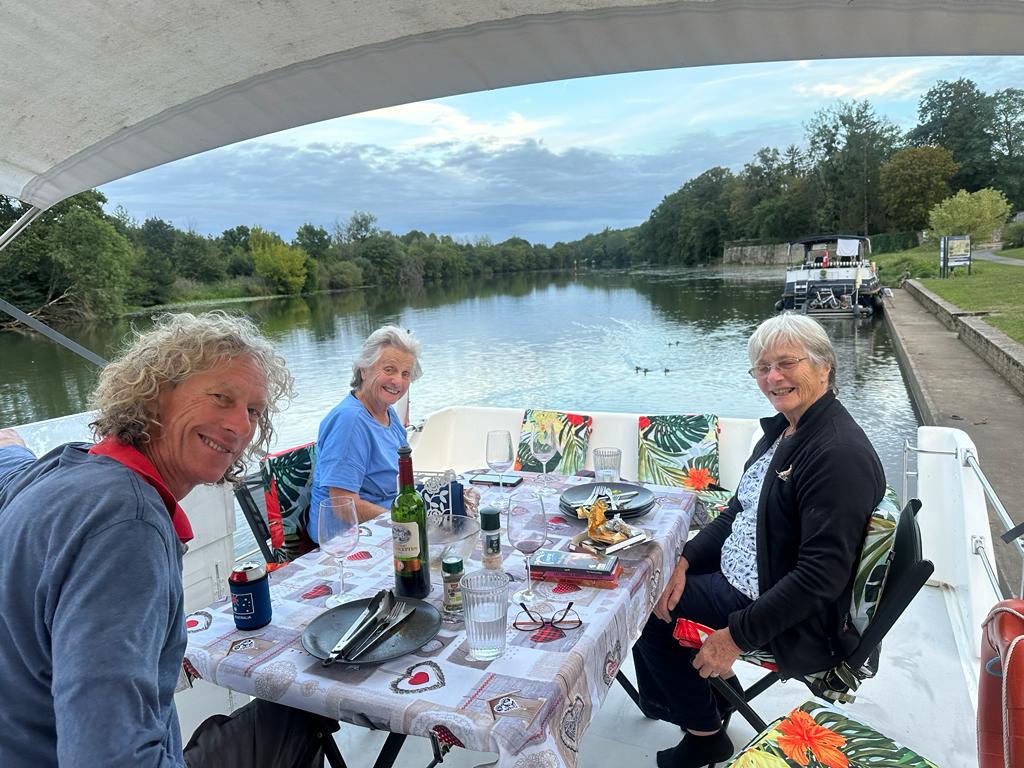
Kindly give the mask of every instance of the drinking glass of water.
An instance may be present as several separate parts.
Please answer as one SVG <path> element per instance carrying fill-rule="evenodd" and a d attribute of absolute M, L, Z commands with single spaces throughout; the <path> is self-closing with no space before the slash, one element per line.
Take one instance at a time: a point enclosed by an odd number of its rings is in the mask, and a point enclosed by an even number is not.
<path fill-rule="evenodd" d="M 613 447 L 593 449 L 592 455 L 596 482 L 600 483 L 617 482 L 620 478 L 621 450 Z"/>
<path fill-rule="evenodd" d="M 461 580 L 460 585 L 462 594 L 465 626 L 470 655 L 474 659 L 488 661 L 499 657 L 503 654 L 506 644 L 508 593 L 509 576 L 502 571 L 485 569 L 466 574 Z"/>
<path fill-rule="evenodd" d="M 510 543 L 524 555 L 526 561 L 527 587 L 518 591 L 513 596 L 513 602 L 518 603 L 533 604 L 541 600 L 540 596 L 533 590 L 530 563 L 530 556 L 545 544 L 547 537 L 547 521 L 543 496 L 533 491 L 525 491 L 515 495 L 510 501 L 508 517 L 508 534 Z"/>
<path fill-rule="evenodd" d="M 544 425 L 536 424 L 533 429 L 530 442 L 531 453 L 540 464 L 542 469 L 542 475 L 540 482 L 543 487 L 540 493 L 544 495 L 550 495 L 558 492 L 549 487 L 549 477 L 547 471 L 547 465 L 557 452 L 558 448 L 558 432 L 554 425 L 550 424 Z"/>
<path fill-rule="evenodd" d="M 320 549 L 337 560 L 339 572 L 339 587 L 336 593 L 327 599 L 326 606 L 333 607 L 342 604 L 345 587 L 343 558 L 355 549 L 359 539 L 359 524 L 354 499 L 335 497 L 321 501 L 317 526 L 317 532 Z"/>

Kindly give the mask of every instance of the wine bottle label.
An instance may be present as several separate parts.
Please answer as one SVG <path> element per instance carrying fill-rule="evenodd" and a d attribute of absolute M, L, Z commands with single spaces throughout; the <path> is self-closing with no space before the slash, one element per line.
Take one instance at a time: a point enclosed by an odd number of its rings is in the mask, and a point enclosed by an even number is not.
<path fill-rule="evenodd" d="M 392 521 L 393 553 L 396 558 L 415 558 L 420 556 L 419 528 L 416 522 L 398 522 Z"/>

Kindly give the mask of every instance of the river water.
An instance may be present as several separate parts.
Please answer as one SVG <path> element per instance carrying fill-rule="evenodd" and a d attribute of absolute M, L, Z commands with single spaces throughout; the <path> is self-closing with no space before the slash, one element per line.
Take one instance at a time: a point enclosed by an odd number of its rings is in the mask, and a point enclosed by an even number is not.
<path fill-rule="evenodd" d="M 412 330 L 422 342 L 423 377 L 412 386 L 411 404 L 414 421 L 445 405 L 524 406 L 655 413 L 714 412 L 724 416 L 760 417 L 772 411 L 747 372 L 746 339 L 759 322 L 771 314 L 783 282 L 779 268 L 714 267 L 633 272 L 605 271 L 582 274 L 527 274 L 427 288 L 406 297 L 367 289 L 327 295 L 226 304 L 225 310 L 248 313 L 281 351 L 296 379 L 297 396 L 277 423 L 276 446 L 285 447 L 315 439 L 320 418 L 346 394 L 352 362 L 366 334 L 389 322 Z M 899 488 L 903 439 L 913 438 L 918 423 L 883 320 L 824 320 L 837 351 L 840 398 L 872 439 L 883 461 L 889 483 Z M 0 333 L 0 427 L 36 421 L 84 411 L 97 374 L 94 365 L 37 336 Z M 61 331 L 105 357 L 112 356 L 131 325 L 148 327 L 148 316 L 113 323 L 65 328 Z"/>

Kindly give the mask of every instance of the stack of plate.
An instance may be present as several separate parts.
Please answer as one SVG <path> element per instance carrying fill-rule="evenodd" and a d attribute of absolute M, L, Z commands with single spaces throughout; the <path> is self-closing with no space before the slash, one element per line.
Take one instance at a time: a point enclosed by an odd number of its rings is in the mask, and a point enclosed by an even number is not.
<path fill-rule="evenodd" d="M 610 518 L 617 513 L 623 520 L 639 517 L 648 513 L 653 507 L 655 503 L 655 497 L 652 491 L 644 487 L 628 483 L 615 482 L 591 483 L 576 486 L 564 492 L 560 499 L 560 507 L 562 511 L 576 517 L 576 508 L 583 505 L 598 485 L 603 486 L 615 496 L 627 493 L 636 493 L 625 502 L 617 503 L 615 510 L 610 509 L 606 511 L 606 517 Z"/>

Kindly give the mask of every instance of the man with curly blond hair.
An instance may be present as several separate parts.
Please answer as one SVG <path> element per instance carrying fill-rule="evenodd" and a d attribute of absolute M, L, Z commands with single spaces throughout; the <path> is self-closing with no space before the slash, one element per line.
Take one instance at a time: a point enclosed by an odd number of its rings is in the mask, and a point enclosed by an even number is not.
<path fill-rule="evenodd" d="M 94 395 L 96 444 L 67 444 L 37 459 L 13 430 L 0 430 L 0 526 L 4 533 L 4 553 L 0 564 L 0 676 L 6 688 L 0 704 L 0 764 L 6 768 L 64 766 L 292 766 L 323 765 L 317 734 L 332 729 L 320 718 L 267 702 L 254 702 L 230 717 L 215 716 L 202 725 L 184 751 L 173 696 L 186 647 L 182 558 L 193 531 L 179 503 L 196 485 L 231 481 L 241 474 L 246 458 L 267 451 L 278 401 L 291 394 L 292 380 L 282 360 L 250 321 L 215 312 L 161 316 L 151 331 L 135 335 L 120 357 L 103 369 Z"/>

